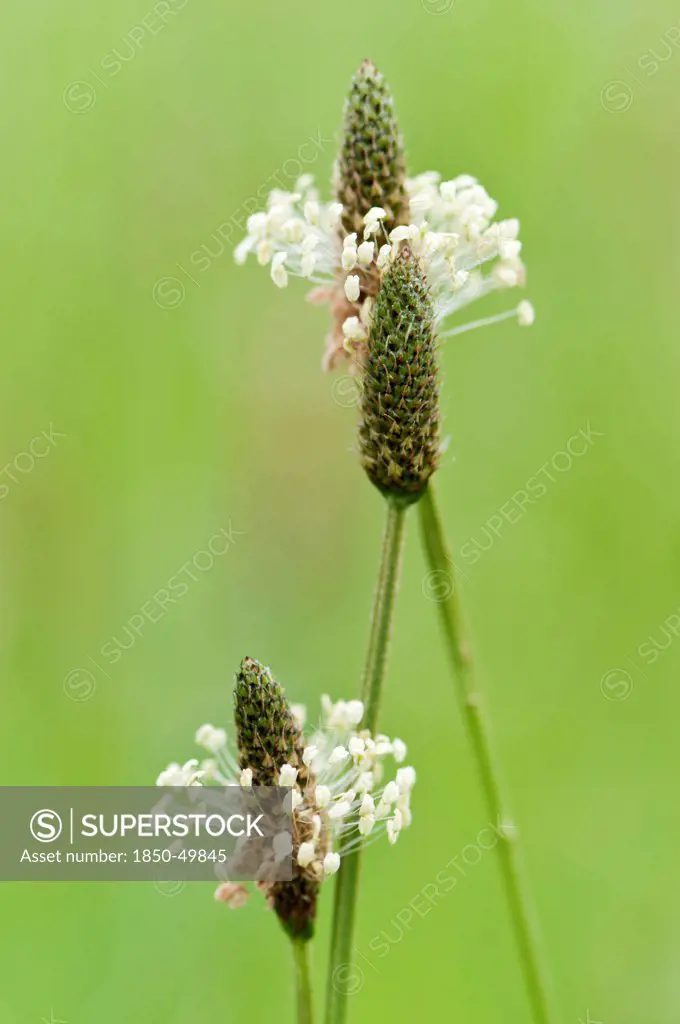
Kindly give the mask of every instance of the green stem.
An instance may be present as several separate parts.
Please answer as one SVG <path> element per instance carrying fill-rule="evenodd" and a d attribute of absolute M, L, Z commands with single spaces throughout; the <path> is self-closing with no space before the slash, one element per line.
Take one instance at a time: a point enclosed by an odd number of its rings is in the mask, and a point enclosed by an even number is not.
<path fill-rule="evenodd" d="M 363 725 L 374 732 L 377 724 L 386 669 L 396 594 L 398 586 L 405 529 L 406 508 L 395 500 L 388 499 L 380 569 L 373 607 L 371 631 L 362 684 L 362 697 L 365 707 Z M 336 882 L 332 928 L 330 965 L 327 985 L 326 1024 L 343 1024 L 346 1018 L 348 996 L 357 990 L 359 972 L 352 970 L 352 947 L 356 904 L 360 872 L 360 846 L 344 856 Z"/>
<path fill-rule="evenodd" d="M 441 597 L 438 601 L 442 627 L 445 635 L 448 653 L 453 667 L 458 700 L 479 773 L 487 810 L 498 830 L 501 841 L 496 843 L 504 888 L 535 1024 L 550 1024 L 556 1020 L 550 1008 L 548 973 L 544 960 L 541 937 L 524 873 L 516 831 L 507 813 L 502 791 L 501 776 L 493 748 L 479 690 L 474 679 L 473 665 L 466 639 L 457 583 L 433 492 L 430 484 L 419 504 L 421 534 L 431 572 L 436 574 Z"/>
<path fill-rule="evenodd" d="M 388 498 L 386 520 L 379 577 L 374 602 L 371 633 L 364 672 L 361 695 L 364 705 L 363 727 L 373 732 L 376 728 L 379 715 L 383 683 L 386 672 L 394 608 L 400 572 L 405 529 L 406 507 Z"/>
<path fill-rule="evenodd" d="M 297 1012 L 297 1024 L 313 1024 L 313 1009 L 309 960 L 309 942 L 301 939 L 293 939 L 292 944 L 296 990 Z"/>

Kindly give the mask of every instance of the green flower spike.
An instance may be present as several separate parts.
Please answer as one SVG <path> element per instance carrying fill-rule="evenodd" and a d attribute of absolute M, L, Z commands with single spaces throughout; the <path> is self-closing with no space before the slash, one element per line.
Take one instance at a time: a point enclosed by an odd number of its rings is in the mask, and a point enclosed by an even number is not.
<path fill-rule="evenodd" d="M 361 380 L 359 441 L 362 463 L 370 479 L 379 490 L 408 504 L 418 500 L 438 465 L 440 448 L 439 433 L 440 424 L 437 346 L 434 309 L 423 268 L 409 246 L 403 243 L 393 262 L 385 270 L 372 314 Z"/>
<path fill-rule="evenodd" d="M 398 132 L 392 97 L 384 77 L 370 61 L 366 59 L 355 74 L 345 108 L 343 137 L 337 165 L 337 199 L 343 205 L 342 226 L 346 234 L 356 232 L 358 237 L 363 237 L 364 217 L 372 207 L 381 207 L 387 212 L 383 222 L 387 234 L 396 226 L 409 223 L 409 203 L 405 185 L 405 165 L 402 142 Z"/>
<path fill-rule="evenodd" d="M 271 883 L 268 889 L 270 901 L 284 927 L 292 938 L 306 940 L 312 937 L 320 883 L 319 879 L 298 865 L 297 855 L 301 844 L 313 838 L 312 817 L 321 813 L 313 804 L 315 778 L 303 761 L 304 742 L 302 733 L 282 688 L 272 677 L 270 670 L 251 658 L 244 658 L 236 677 L 235 694 L 235 718 L 241 769 L 252 770 L 252 784 L 258 786 L 276 786 L 284 784 L 281 771 L 287 765 L 286 772 L 297 771 L 297 783 L 302 794 L 302 805 L 293 812 L 293 880 Z"/>

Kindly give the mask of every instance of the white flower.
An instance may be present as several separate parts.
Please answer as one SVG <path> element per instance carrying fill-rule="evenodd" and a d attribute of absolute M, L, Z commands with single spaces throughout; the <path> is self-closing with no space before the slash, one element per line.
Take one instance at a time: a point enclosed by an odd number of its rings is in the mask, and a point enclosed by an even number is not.
<path fill-rule="evenodd" d="M 340 867 L 341 859 L 338 853 L 330 852 L 326 854 L 323 863 L 324 874 L 328 876 L 336 873 Z"/>
<path fill-rule="evenodd" d="M 172 763 L 157 777 L 156 786 L 173 787 L 186 787 L 196 785 L 201 785 L 200 779 L 204 776 L 204 772 L 198 769 L 198 761 L 195 759 L 187 761 L 183 766 L 176 763 Z"/>
<path fill-rule="evenodd" d="M 358 246 L 357 253 L 359 263 L 364 267 L 368 267 L 371 263 L 373 259 L 375 251 L 375 245 L 373 241 L 365 241 Z"/>
<path fill-rule="evenodd" d="M 272 279 L 279 288 L 285 288 L 288 283 L 288 275 L 285 269 L 285 265 L 287 257 L 286 252 L 277 252 L 272 261 L 271 274 Z M 302 268 L 300 272 L 302 275 Z"/>
<path fill-rule="evenodd" d="M 401 791 L 408 791 L 415 785 L 416 779 L 415 769 L 411 765 L 397 770 L 397 783 Z"/>
<path fill-rule="evenodd" d="M 304 749 L 303 754 L 302 760 L 304 765 L 308 767 L 312 764 L 317 752 L 317 748 L 312 745 Z"/>
<path fill-rule="evenodd" d="M 279 778 L 279 786 L 286 787 L 291 787 L 295 785 L 298 773 L 298 769 L 288 764 L 284 764 L 280 769 Z"/>
<path fill-rule="evenodd" d="M 345 239 L 345 243 L 342 250 L 341 263 L 344 270 L 349 271 L 353 269 L 356 266 L 358 257 L 356 244 L 352 241 Z M 347 236 L 352 240 L 355 236 Z"/>
<path fill-rule="evenodd" d="M 267 209 L 248 218 L 247 237 L 235 248 L 235 261 L 242 264 L 252 252 L 263 265 L 271 263 L 271 277 L 279 287 L 285 287 L 290 276 L 301 276 L 327 286 L 326 299 L 339 294 L 356 308 L 356 314 L 335 313 L 342 318 L 333 334 L 326 364 L 331 365 L 339 351 L 355 352 L 367 335 L 358 325 L 368 325 L 371 311 L 362 309 L 372 296 L 361 299 L 358 275 L 344 276 L 358 266 L 367 274 L 380 276 L 395 256 L 401 242 L 407 239 L 425 266 L 443 337 L 515 316 L 523 327 L 533 323 L 533 309 L 525 301 L 506 313 L 465 324 L 451 325 L 450 321 L 462 309 L 491 292 L 524 285 L 525 276 L 517 218 L 495 221 L 497 204 L 474 178 L 466 174 L 444 182 L 436 172 L 428 172 L 407 180 L 410 222 L 393 229 L 387 239 L 383 225 L 385 210 L 374 206 L 364 217 L 363 240 L 354 233 L 343 237 L 337 229 L 342 206 L 336 202 L 322 203 L 309 174 L 301 177 L 293 193 L 276 189 L 268 196 Z"/>
<path fill-rule="evenodd" d="M 361 728 L 365 706 L 357 700 L 335 702 L 323 695 L 320 725 L 304 741 L 302 757 L 304 768 L 287 763 L 278 766 L 278 784 L 290 791 L 289 809 L 293 815 L 293 833 L 282 832 L 273 839 L 273 852 L 276 863 L 292 855 L 298 869 L 318 881 L 336 873 L 340 866 L 342 856 L 363 843 L 385 835 L 392 845 L 412 821 L 411 797 L 416 778 L 415 769 L 402 763 L 406 755 L 405 742 Z M 240 766 L 230 754 L 226 731 L 206 724 L 196 732 L 196 741 L 216 753 L 200 767 L 197 760 L 171 764 L 157 779 L 158 786 L 214 785 L 251 787 L 257 778 L 252 768 Z M 215 898 L 231 907 L 241 906 L 247 898 L 247 889 L 226 881 L 215 893 Z M 298 722 L 303 713 L 297 710 Z"/>
<path fill-rule="evenodd" d="M 411 794 L 415 781 L 415 770 L 410 766 L 396 767 L 406 755 L 406 746 L 402 740 L 380 735 L 373 738 L 369 731 L 359 728 L 365 709 L 360 701 L 333 701 L 325 695 L 322 699 L 323 716 L 319 729 L 310 738 L 305 753 L 313 747 L 314 752 L 310 762 L 316 781 L 307 813 L 303 804 L 298 813 L 312 831 L 316 854 L 306 867 L 318 877 L 329 874 L 327 862 L 336 870 L 343 854 L 355 848 L 357 844 L 385 833 L 392 844 L 398 834 L 411 823 Z M 394 776 L 382 782 L 388 762 L 395 764 Z M 316 823 L 321 815 L 324 823 L 319 831 Z M 303 857 L 310 854 L 306 848 Z"/>
<path fill-rule="evenodd" d="M 360 736 L 354 736 L 349 740 L 348 747 L 349 753 L 354 757 L 359 757 L 365 752 L 366 746 L 365 740 Z"/>
<path fill-rule="evenodd" d="M 387 834 L 389 842 L 393 845 L 396 843 L 400 830 L 400 826 L 397 828 L 396 815 L 395 818 L 389 819 L 386 826 Z"/>
<path fill-rule="evenodd" d="M 360 723 L 364 713 L 364 704 L 358 700 L 332 702 L 325 694 L 322 698 L 322 708 L 327 725 L 332 729 L 345 730 Z"/>
<path fill-rule="evenodd" d="M 359 819 L 359 832 L 364 836 L 369 834 L 373 829 L 376 820 L 374 814 L 368 814 L 366 815 L 361 815 Z"/>
<path fill-rule="evenodd" d="M 317 804 L 320 808 L 324 808 L 329 805 L 332 795 L 330 787 L 323 785 L 317 785 L 316 790 L 316 800 Z"/>
<path fill-rule="evenodd" d="M 357 316 L 353 316 L 345 319 L 342 329 L 344 337 L 348 342 L 361 341 L 365 340 L 367 333 L 366 329 Z"/>
<path fill-rule="evenodd" d="M 361 803 L 359 812 L 361 816 L 370 815 L 375 811 L 375 801 L 371 794 L 366 791 Z"/>
<path fill-rule="evenodd" d="M 388 806 L 395 802 L 399 795 L 399 788 L 396 782 L 392 781 L 384 789 L 382 798 L 384 802 Z"/>
<path fill-rule="evenodd" d="M 392 745 L 394 758 L 399 764 L 405 760 L 407 753 L 407 748 L 405 743 L 400 738 L 395 738 Z"/>
<path fill-rule="evenodd" d="M 359 299 L 360 293 L 360 279 L 358 275 L 348 275 L 344 284 L 344 291 L 347 298 L 350 302 L 355 302 Z"/>
<path fill-rule="evenodd" d="M 205 749 L 209 752 L 214 754 L 227 744 L 227 735 L 225 730 L 216 728 L 210 724 L 205 724 L 198 729 L 196 733 L 195 740 L 197 744 Z"/>
<path fill-rule="evenodd" d="M 387 215 L 385 210 L 380 207 L 372 207 L 365 216 L 364 221 L 365 225 L 364 236 L 367 238 L 378 233 L 382 227 L 381 222 Z"/>
<path fill-rule="evenodd" d="M 518 321 L 521 326 L 530 326 L 534 323 L 535 317 L 535 312 L 531 302 L 524 300 L 518 304 L 517 310 Z"/>
<path fill-rule="evenodd" d="M 392 246 L 388 244 L 384 244 L 380 248 L 376 261 L 378 268 L 382 271 L 388 264 L 392 254 Z"/>
<path fill-rule="evenodd" d="M 297 863 L 304 868 L 308 867 L 314 860 L 316 855 L 315 842 L 307 841 L 300 844 L 297 857 Z"/>
<path fill-rule="evenodd" d="M 340 819 L 345 817 L 352 810 L 352 805 L 350 801 L 344 800 L 340 800 L 336 804 L 332 805 L 328 813 L 331 819 Z"/>

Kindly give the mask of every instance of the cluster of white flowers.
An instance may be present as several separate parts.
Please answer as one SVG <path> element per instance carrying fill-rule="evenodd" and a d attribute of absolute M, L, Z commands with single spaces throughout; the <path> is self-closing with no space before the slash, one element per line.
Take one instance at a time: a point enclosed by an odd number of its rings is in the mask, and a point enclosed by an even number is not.
<path fill-rule="evenodd" d="M 342 206 L 338 202 L 321 203 L 311 175 L 302 176 L 292 193 L 275 190 L 269 196 L 267 210 L 250 216 L 247 235 L 234 252 L 239 265 L 253 252 L 261 265 L 270 265 L 273 282 L 282 289 L 288 284 L 289 276 L 299 276 L 329 288 L 342 288 L 348 304 L 357 308 L 343 320 L 342 332 L 349 350 L 366 339 L 373 301 L 370 296 L 362 298 L 362 274 L 381 274 L 395 256 L 401 243 L 406 240 L 423 261 L 440 323 L 470 303 L 495 290 L 524 285 L 526 272 L 520 256 L 519 223 L 516 219 L 493 221 L 498 205 L 475 179 L 466 174 L 444 182 L 436 172 L 427 172 L 405 182 L 409 198 L 410 224 L 394 228 L 388 235 L 384 227 L 385 211 L 376 206 L 365 215 L 363 237 L 352 234 L 342 237 L 338 229 Z M 516 308 L 502 314 L 445 330 L 445 336 L 515 316 L 523 327 L 533 323 L 535 313 L 530 303 L 522 300 Z"/>
<path fill-rule="evenodd" d="M 337 229 L 342 208 L 340 203 L 322 203 L 313 185 L 313 176 L 308 174 L 298 179 L 294 193 L 276 189 L 269 194 L 266 212 L 259 212 L 250 216 L 247 223 L 248 235 L 234 250 L 237 264 L 243 264 L 250 253 L 254 253 L 261 266 L 271 265 L 271 278 L 280 289 L 287 285 L 289 275 L 298 276 L 314 281 L 327 281 L 331 279 L 337 262 Z"/>
<path fill-rule="evenodd" d="M 414 767 L 403 765 L 408 750 L 402 740 L 358 729 L 365 709 L 359 700 L 335 702 L 323 695 L 321 723 L 304 749 L 303 761 L 312 774 L 313 782 L 304 792 L 298 783 L 299 769 L 289 763 L 278 766 L 278 784 L 291 789 L 291 808 L 313 838 L 300 843 L 297 852 L 297 863 L 319 879 L 337 872 L 343 854 L 384 834 L 393 845 L 402 831 L 411 824 L 411 793 L 416 780 Z M 254 775 L 250 768 L 241 769 L 230 752 L 226 731 L 207 723 L 198 729 L 194 740 L 212 756 L 200 762 L 194 758 L 184 764 L 172 763 L 157 777 L 157 786 L 221 785 L 251 787 Z M 225 883 L 216 891 L 216 898 L 234 907 L 243 903 L 243 887 Z M 299 722 L 304 721 L 305 709 L 295 704 L 294 712 Z M 386 764 L 390 760 L 395 766 L 392 778 L 386 780 Z"/>
<path fill-rule="evenodd" d="M 358 728 L 364 713 L 363 703 L 357 700 L 333 702 L 326 695 L 322 699 L 322 722 L 304 750 L 303 760 L 314 776 L 315 788 L 312 794 L 302 793 L 297 785 L 297 770 L 288 765 L 281 769 L 280 784 L 293 786 L 293 804 L 302 816 L 309 816 L 314 838 L 301 844 L 298 853 L 298 863 L 319 875 L 335 873 L 339 869 L 341 856 L 354 848 L 384 834 L 393 845 L 402 830 L 411 824 L 411 793 L 416 780 L 415 768 L 403 765 L 407 752 L 405 742 L 379 734 L 373 737 L 369 731 Z M 386 764 L 389 760 L 395 764 L 394 777 L 386 781 Z M 319 848 L 329 848 L 320 861 Z M 324 821 L 315 809 L 325 812 Z"/>

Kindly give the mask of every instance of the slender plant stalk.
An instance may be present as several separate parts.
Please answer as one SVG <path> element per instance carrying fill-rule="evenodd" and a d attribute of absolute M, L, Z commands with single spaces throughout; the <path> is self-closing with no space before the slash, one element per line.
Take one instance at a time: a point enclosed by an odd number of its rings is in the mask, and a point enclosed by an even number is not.
<path fill-rule="evenodd" d="M 555 1024 L 549 996 L 550 988 L 539 929 L 524 873 L 519 845 L 506 810 L 498 764 L 494 753 L 480 693 L 474 679 L 473 665 L 466 638 L 457 583 L 431 483 L 419 503 L 421 534 L 431 572 L 441 574 L 441 579 L 448 582 L 442 589 L 442 598 L 438 603 L 448 654 L 452 664 L 457 696 L 478 770 L 488 813 L 499 829 L 500 841 L 496 844 L 504 888 L 535 1024 Z"/>
<path fill-rule="evenodd" d="M 399 578 L 405 530 L 406 507 L 400 502 L 387 498 L 387 514 L 379 575 L 373 606 L 371 630 L 362 686 L 362 696 L 365 706 L 363 725 L 372 731 L 376 729 L 386 669 L 395 601 Z M 343 1024 L 346 1018 L 348 997 L 355 989 L 357 983 L 351 968 L 355 912 L 360 872 L 360 846 L 344 856 L 336 882 L 332 928 L 330 965 L 327 985 L 326 1024 Z"/>
<path fill-rule="evenodd" d="M 362 726 L 372 732 L 376 731 L 381 702 L 383 684 L 386 672 L 395 601 L 400 572 L 405 529 L 406 507 L 393 499 L 387 499 L 387 513 L 379 578 L 375 597 L 369 646 L 364 673 L 361 698 L 365 708 Z"/>
<path fill-rule="evenodd" d="M 313 1024 L 313 1008 L 309 956 L 310 943 L 302 939 L 293 939 L 292 944 L 296 990 L 297 1012 L 297 1024 Z"/>

